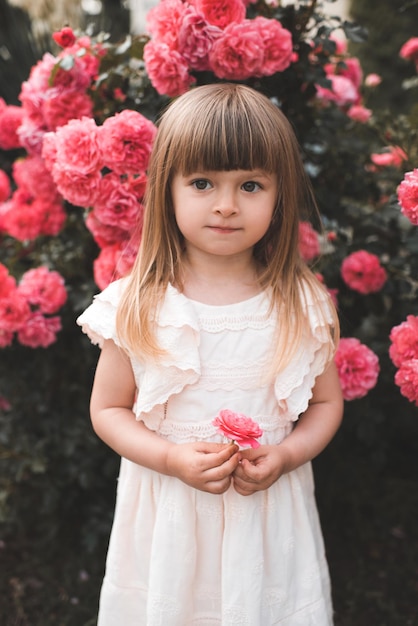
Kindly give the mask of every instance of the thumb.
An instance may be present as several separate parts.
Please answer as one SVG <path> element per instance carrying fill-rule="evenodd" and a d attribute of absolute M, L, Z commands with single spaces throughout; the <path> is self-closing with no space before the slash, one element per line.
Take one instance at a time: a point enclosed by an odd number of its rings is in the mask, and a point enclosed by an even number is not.
<path fill-rule="evenodd" d="M 243 457 L 240 462 L 241 466 L 241 467 L 244 472 L 248 477 L 253 479 L 257 477 L 258 471 L 257 467 L 247 458 Z"/>

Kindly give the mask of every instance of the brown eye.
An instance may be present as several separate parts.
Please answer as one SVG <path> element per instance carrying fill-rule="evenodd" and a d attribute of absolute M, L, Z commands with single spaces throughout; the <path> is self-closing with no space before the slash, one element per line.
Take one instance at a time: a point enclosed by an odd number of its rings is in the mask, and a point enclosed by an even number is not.
<path fill-rule="evenodd" d="M 192 182 L 192 185 L 195 189 L 200 190 L 205 190 L 209 188 L 210 184 L 206 179 L 197 179 Z"/>
<path fill-rule="evenodd" d="M 242 185 L 242 189 L 247 192 L 251 193 L 256 191 L 261 188 L 259 184 L 253 181 L 247 181 Z"/>

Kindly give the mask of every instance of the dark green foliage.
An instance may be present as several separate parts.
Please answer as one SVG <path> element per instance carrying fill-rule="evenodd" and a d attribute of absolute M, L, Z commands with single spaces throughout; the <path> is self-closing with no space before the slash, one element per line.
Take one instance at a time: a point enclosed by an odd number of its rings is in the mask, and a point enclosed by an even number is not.
<path fill-rule="evenodd" d="M 407 80 L 416 75 L 414 65 L 399 57 L 399 52 L 403 44 L 412 37 L 417 37 L 418 27 L 418 6 L 417 2 L 406 0 L 382 0 L 378 2 L 371 0 L 351 0 L 350 7 L 350 13 L 354 20 L 368 28 L 369 34 L 367 42 L 359 45 L 352 43 L 350 48 L 353 54 L 359 57 L 365 73 L 377 73 L 382 76 L 383 81 L 375 93 L 371 94 L 368 103 L 372 108 L 388 109 L 392 112 L 409 112 L 417 103 L 416 89 L 409 91 L 403 91 L 398 88 L 402 81 Z"/>
<path fill-rule="evenodd" d="M 50 37 L 42 41 L 34 39 L 29 16 L 23 10 L 10 6 L 7 0 L 0 0 L 0 96 L 9 104 L 18 104 L 18 98 L 22 82 L 27 79 L 31 68 L 41 57 L 44 51 L 50 49 Z"/>

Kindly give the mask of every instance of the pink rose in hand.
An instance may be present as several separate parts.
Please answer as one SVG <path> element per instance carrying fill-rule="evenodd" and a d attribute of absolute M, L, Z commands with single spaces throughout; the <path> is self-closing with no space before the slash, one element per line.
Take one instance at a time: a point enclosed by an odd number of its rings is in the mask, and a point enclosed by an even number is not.
<path fill-rule="evenodd" d="M 261 436 L 263 432 L 259 425 L 250 418 L 244 415 L 224 408 L 213 421 L 213 425 L 217 427 L 219 433 L 241 446 L 249 446 L 252 448 L 257 448 L 261 445 L 256 439 Z"/>

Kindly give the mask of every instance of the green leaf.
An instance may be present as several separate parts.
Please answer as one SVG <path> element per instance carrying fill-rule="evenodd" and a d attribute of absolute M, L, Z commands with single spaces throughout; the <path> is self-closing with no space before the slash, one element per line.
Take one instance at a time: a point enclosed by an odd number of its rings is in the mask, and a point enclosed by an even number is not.
<path fill-rule="evenodd" d="M 350 41 L 357 43 L 365 43 L 368 39 L 368 29 L 357 24 L 353 22 L 345 21 L 341 24 L 345 34 Z"/>

